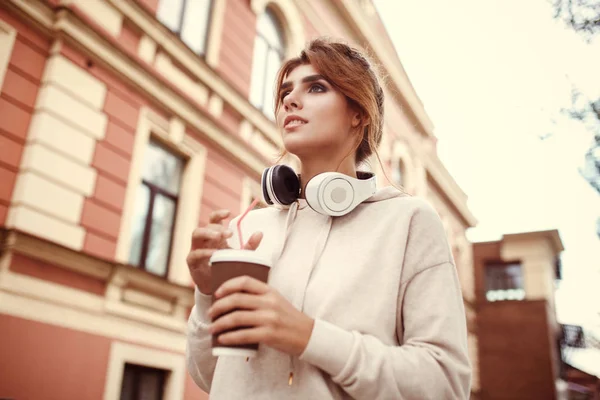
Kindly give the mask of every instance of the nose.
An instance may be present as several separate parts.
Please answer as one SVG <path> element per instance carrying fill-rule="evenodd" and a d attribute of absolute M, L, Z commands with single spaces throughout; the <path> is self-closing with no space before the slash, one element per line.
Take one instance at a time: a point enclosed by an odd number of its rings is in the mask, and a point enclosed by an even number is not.
<path fill-rule="evenodd" d="M 292 90 L 291 92 L 286 95 L 283 101 L 283 104 L 286 111 L 288 111 L 294 109 L 301 109 L 302 105 L 298 95 L 297 94 L 296 90 Z"/>

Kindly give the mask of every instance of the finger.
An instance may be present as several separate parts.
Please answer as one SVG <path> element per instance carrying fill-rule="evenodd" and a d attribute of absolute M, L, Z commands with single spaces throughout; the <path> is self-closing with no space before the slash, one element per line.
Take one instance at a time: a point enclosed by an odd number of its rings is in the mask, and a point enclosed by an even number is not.
<path fill-rule="evenodd" d="M 190 269 L 192 270 L 196 269 L 198 265 L 207 261 L 213 254 L 217 249 L 197 249 L 190 252 L 187 257 L 186 261 Z"/>
<path fill-rule="evenodd" d="M 218 335 L 219 333 L 234 329 L 253 327 L 262 325 L 265 318 L 263 312 L 254 310 L 239 310 L 221 317 L 211 324 L 209 331 L 213 335 Z"/>
<path fill-rule="evenodd" d="M 261 232 L 254 232 L 250 237 L 247 242 L 244 246 L 244 249 L 251 250 L 256 250 L 261 242 L 263 237 L 263 233 Z"/>
<path fill-rule="evenodd" d="M 259 326 L 245 329 L 241 329 L 221 334 L 217 338 L 218 342 L 224 345 L 241 345 L 258 343 L 262 343 L 267 341 L 269 337 L 269 328 Z"/>
<path fill-rule="evenodd" d="M 236 292 L 215 301 L 213 305 L 209 308 L 208 313 L 209 318 L 215 320 L 220 317 L 220 316 L 236 309 L 243 309 L 252 310 L 266 307 L 261 300 L 260 296 L 240 292 Z"/>
<path fill-rule="evenodd" d="M 215 293 L 216 298 L 221 298 L 233 293 L 238 292 L 247 292 L 247 293 L 260 295 L 266 293 L 269 289 L 269 285 L 249 276 L 239 276 L 226 281 L 223 283 Z"/>
<path fill-rule="evenodd" d="M 209 217 L 209 222 L 212 224 L 219 224 L 230 215 L 230 211 L 225 209 L 221 209 L 223 210 L 218 210 L 211 213 Z"/>
<path fill-rule="evenodd" d="M 214 229 L 209 226 L 197 228 L 193 231 L 192 236 L 192 242 L 199 242 L 209 240 L 214 240 L 219 239 L 221 235 L 220 231 Z"/>
<path fill-rule="evenodd" d="M 196 228 L 192 234 L 192 248 L 194 249 L 202 247 L 205 248 L 209 247 L 218 248 L 222 248 L 226 240 L 233 235 L 232 231 L 220 225 L 213 224 L 200 228 Z"/>

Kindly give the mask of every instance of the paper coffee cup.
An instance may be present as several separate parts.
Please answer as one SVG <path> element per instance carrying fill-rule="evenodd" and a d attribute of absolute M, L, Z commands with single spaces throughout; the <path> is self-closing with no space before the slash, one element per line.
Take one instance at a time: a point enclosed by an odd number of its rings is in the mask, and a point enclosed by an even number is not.
<path fill-rule="evenodd" d="M 215 251 L 210 259 L 211 271 L 211 288 L 213 293 L 225 282 L 233 278 L 246 275 L 267 283 L 269 273 L 271 266 L 271 261 L 259 255 L 253 250 L 226 249 Z M 213 335 L 212 340 L 212 354 L 215 356 L 236 356 L 251 357 L 255 356 L 258 350 L 258 343 L 254 344 L 234 346 L 225 346 L 217 342 L 217 336 Z M 214 293 L 212 300 L 213 304 L 216 300 Z M 223 314 L 217 318 L 227 315 Z"/>

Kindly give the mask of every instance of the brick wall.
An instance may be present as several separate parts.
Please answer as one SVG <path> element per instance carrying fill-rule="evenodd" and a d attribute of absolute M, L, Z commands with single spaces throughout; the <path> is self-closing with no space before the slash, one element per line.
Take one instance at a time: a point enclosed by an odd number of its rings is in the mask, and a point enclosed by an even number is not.
<path fill-rule="evenodd" d="M 547 315 L 547 303 L 543 301 L 506 301 L 482 304 L 478 313 L 478 333 L 481 391 L 481 400 L 509 400 L 551 399 L 555 398 L 555 377 L 552 369 L 554 345 L 551 341 Z"/>

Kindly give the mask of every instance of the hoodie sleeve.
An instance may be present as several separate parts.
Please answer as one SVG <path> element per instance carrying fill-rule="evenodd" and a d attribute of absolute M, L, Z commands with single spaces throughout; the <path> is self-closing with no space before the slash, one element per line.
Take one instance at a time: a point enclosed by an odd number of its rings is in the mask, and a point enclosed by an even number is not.
<path fill-rule="evenodd" d="M 217 358 L 212 356 L 212 349 L 211 345 L 212 337 L 208 329 L 210 321 L 205 315 L 211 304 L 211 296 L 202 294 L 196 287 L 195 292 L 195 303 L 189 316 L 188 323 L 186 354 L 187 367 L 191 377 L 198 386 L 203 390 L 208 393 L 210 389 L 217 360 Z"/>
<path fill-rule="evenodd" d="M 399 284 L 396 332 L 400 345 L 394 346 L 387 345 L 374 336 L 354 331 L 349 331 L 323 320 L 316 320 L 308 345 L 300 358 L 322 369 L 352 397 L 363 399 L 445 399 L 460 400 L 469 398 L 471 374 L 471 368 L 468 357 L 466 318 L 456 269 L 450 255 L 441 221 L 433 209 L 423 206 L 412 218 L 403 265 L 403 279 Z"/>

